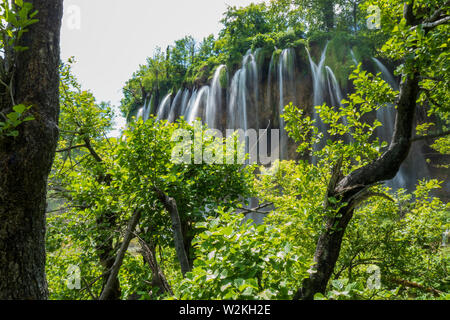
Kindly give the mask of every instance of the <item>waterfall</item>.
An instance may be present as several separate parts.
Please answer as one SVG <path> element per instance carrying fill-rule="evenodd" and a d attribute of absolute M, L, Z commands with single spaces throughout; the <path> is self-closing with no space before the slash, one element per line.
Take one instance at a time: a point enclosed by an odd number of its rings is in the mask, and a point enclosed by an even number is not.
<path fill-rule="evenodd" d="M 139 108 L 136 116 L 136 120 L 138 120 L 142 118 L 143 118 L 144 107 L 140 107 L 142 108 Z"/>
<path fill-rule="evenodd" d="M 334 74 L 332 70 L 332 69 L 327 66 L 325 66 L 326 71 L 327 73 L 328 89 L 331 100 L 331 102 L 334 107 L 338 107 L 341 106 L 341 101 L 343 100 L 343 96 L 340 87 Z"/>
<path fill-rule="evenodd" d="M 259 120 L 260 110 L 259 105 L 260 101 L 259 92 L 259 76 L 257 58 L 262 50 L 257 48 L 253 54 L 250 49 L 243 60 L 243 64 L 248 71 L 248 79 L 249 83 L 245 85 L 249 86 L 249 90 L 250 92 L 249 96 L 250 100 L 248 112 L 252 115 L 253 122 L 250 122 L 249 128 L 260 129 Z"/>
<path fill-rule="evenodd" d="M 174 99 L 167 119 L 169 123 L 173 123 L 180 115 L 182 106 L 181 103 L 182 95 L 182 91 L 183 90 L 179 89 Z"/>
<path fill-rule="evenodd" d="M 239 88 L 240 74 L 242 70 L 240 68 L 235 74 L 233 77 L 231 84 L 230 97 L 230 104 L 229 102 L 227 117 L 228 115 L 228 121 L 227 125 L 228 129 L 234 129 L 234 130 L 238 129 L 237 120 L 238 119 L 237 115 L 237 111 Z"/>
<path fill-rule="evenodd" d="M 189 124 L 193 124 L 197 117 L 198 118 L 204 119 L 204 113 L 205 109 L 207 106 L 208 98 L 210 89 L 209 86 L 203 86 L 198 93 L 195 98 L 192 105 L 190 106 L 188 114 L 186 119 Z"/>
<path fill-rule="evenodd" d="M 350 49 L 350 51 L 351 57 L 355 65 L 358 65 L 358 62 L 352 49 Z"/>
<path fill-rule="evenodd" d="M 149 117 L 150 113 L 150 108 L 151 96 L 150 98 L 146 98 L 144 104 L 143 113 L 142 115 L 143 121 L 147 121 Z"/>
<path fill-rule="evenodd" d="M 332 106 L 339 109 L 342 105 L 343 95 L 334 73 L 330 67 L 326 66 L 325 67 L 327 74 L 327 78 L 329 95 L 330 97 Z M 345 142 L 349 142 L 353 141 L 353 137 L 349 134 L 346 134 L 343 138 Z M 346 116 L 344 115 L 342 118 L 342 123 L 346 126 L 348 126 L 348 121 Z"/>
<path fill-rule="evenodd" d="M 258 66 L 254 55 L 250 49 L 243 58 L 242 67 L 238 70 L 236 72 L 232 80 L 227 113 L 229 121 L 228 126 L 229 129 L 242 129 L 245 131 L 250 128 L 259 129 L 259 85 Z M 251 114 L 252 118 L 250 122 L 248 115 Z"/>
<path fill-rule="evenodd" d="M 189 99 L 184 113 L 183 114 L 184 117 L 187 122 L 191 110 L 196 100 L 198 92 L 196 88 L 192 93 L 192 94 Z"/>
<path fill-rule="evenodd" d="M 269 120 L 273 128 L 279 127 L 279 110 L 278 101 L 273 90 L 273 85 L 277 80 L 277 73 L 275 62 L 276 64 L 276 55 L 273 51 L 269 65 L 268 75 L 267 98 L 267 102 L 268 114 L 271 115 Z"/>
<path fill-rule="evenodd" d="M 328 41 L 322 52 L 319 64 L 316 64 L 312 59 L 309 50 L 306 48 L 310 64 L 313 80 L 313 87 L 314 91 L 313 96 L 313 102 L 314 106 L 321 105 L 325 101 L 324 96 L 324 66 L 326 55 L 328 45 Z"/>
<path fill-rule="evenodd" d="M 261 149 L 261 144 L 253 145 L 254 138 L 245 138 L 245 151 L 250 153 L 257 149 L 265 151 L 275 149 L 274 153 L 282 159 L 293 159 L 289 153 L 289 141 L 282 116 L 286 105 L 291 102 L 306 110 L 325 103 L 336 108 L 341 108 L 341 102 L 347 93 L 340 87 L 335 74 L 330 66 L 325 65 L 328 47 L 328 43 L 323 47 L 317 64 L 313 59 L 308 49 L 306 49 L 312 82 L 312 92 L 300 82 L 304 75 L 297 77 L 296 52 L 293 48 L 273 52 L 271 56 L 266 56 L 266 50 L 248 50 L 242 58 L 241 66 L 227 80 L 227 87 L 223 88 L 224 72 L 230 72 L 224 64 L 215 69 L 211 82 L 207 85 L 190 89 L 182 88 L 177 91 L 173 99 L 171 94 L 165 95 L 157 109 L 157 95 L 147 96 L 142 107 L 136 112 L 136 119 L 146 120 L 155 112 L 157 120 L 167 120 L 174 123 L 182 115 L 190 125 L 198 117 L 209 127 L 221 130 L 229 129 L 246 131 L 250 129 L 261 130 L 268 129 L 267 148 Z M 418 179 L 428 176 L 428 166 L 421 150 L 425 142 L 418 142 L 413 145 L 409 156 L 404 162 L 397 176 L 386 184 L 394 189 L 405 187 L 411 189 Z M 391 106 L 383 106 L 377 110 L 376 117 L 383 125 L 375 133 L 380 140 L 389 142 L 393 135 L 395 115 L 395 108 Z M 386 66 L 378 59 L 372 58 L 373 64 L 393 89 L 398 90 L 399 86 L 395 78 Z M 324 138 L 313 147 L 316 152 L 328 138 L 327 127 L 320 119 L 314 108 L 311 115 L 316 121 L 316 125 Z M 274 143 L 269 137 L 272 129 L 279 129 L 279 150 Z M 352 59 L 354 63 L 359 63 L 352 49 L 346 59 Z M 351 144 L 351 138 L 346 136 L 343 140 Z M 348 122 L 345 117 L 341 120 L 345 126 Z M 312 101 L 314 106 L 308 105 L 307 101 Z M 314 156 L 311 162 L 316 163 Z"/>
<path fill-rule="evenodd" d="M 287 134 L 285 130 L 285 122 L 281 115 L 283 115 L 285 106 L 290 102 L 296 103 L 294 96 L 290 96 L 288 100 L 287 93 L 292 95 L 295 91 L 295 78 L 294 74 L 295 66 L 295 60 L 294 58 L 295 54 L 293 49 L 284 49 L 281 54 L 279 58 L 278 70 L 279 92 L 279 113 L 280 117 L 279 121 L 280 131 L 280 155 L 281 159 L 288 159 L 287 149 L 288 143 L 288 138 Z"/>
<path fill-rule="evenodd" d="M 313 112 L 313 116 L 316 121 L 319 131 L 326 136 L 327 127 L 323 123 L 315 110 L 315 106 L 321 105 L 325 102 L 325 98 L 324 94 L 325 90 L 324 88 L 325 84 L 324 77 L 324 66 L 328 44 L 328 41 L 322 52 L 319 64 L 316 64 L 312 59 L 309 51 L 307 48 L 307 52 L 310 64 L 313 81 L 313 105 L 314 109 Z"/>
<path fill-rule="evenodd" d="M 158 120 L 166 120 L 169 114 L 171 105 L 171 93 L 168 93 L 162 101 L 158 108 L 158 110 L 156 118 Z"/>
<path fill-rule="evenodd" d="M 227 67 L 224 65 L 220 65 L 216 70 L 212 81 L 209 96 L 208 103 L 206 108 L 205 121 L 209 128 L 214 128 L 219 129 L 219 124 L 220 118 L 222 115 L 222 96 L 221 77 L 222 71 Z"/>
<path fill-rule="evenodd" d="M 383 64 L 376 58 L 372 57 L 372 59 L 375 63 L 381 72 L 382 74 L 383 79 L 395 90 L 397 91 L 399 90 L 399 86 L 397 82 L 391 73 L 384 64 Z"/>
<path fill-rule="evenodd" d="M 384 125 L 377 130 L 377 135 L 381 140 L 389 142 L 391 138 L 394 130 L 395 112 L 394 106 L 390 105 L 380 107 L 377 111 L 377 119 Z M 395 80 L 393 76 L 385 66 L 376 58 L 372 58 L 378 68 L 381 72 L 382 77 L 394 90 L 398 90 L 398 85 Z"/>
<path fill-rule="evenodd" d="M 324 144 L 324 140 L 328 139 L 327 127 L 322 121 L 316 111 L 315 107 L 321 105 L 325 102 L 325 94 L 324 66 L 328 45 L 328 41 L 322 52 L 321 57 L 318 65 L 313 61 L 308 49 L 306 48 L 309 60 L 311 72 L 313 80 L 313 118 L 316 122 L 319 132 L 323 134 L 324 138 L 320 143 L 313 146 L 313 150 L 316 151 L 321 148 Z M 314 156 L 312 160 L 315 165 L 318 160 Z"/>
<path fill-rule="evenodd" d="M 180 116 L 185 116 L 186 112 L 186 110 L 188 106 L 190 95 L 190 91 L 187 89 L 185 89 L 183 93 L 182 99 L 181 106 Z"/>

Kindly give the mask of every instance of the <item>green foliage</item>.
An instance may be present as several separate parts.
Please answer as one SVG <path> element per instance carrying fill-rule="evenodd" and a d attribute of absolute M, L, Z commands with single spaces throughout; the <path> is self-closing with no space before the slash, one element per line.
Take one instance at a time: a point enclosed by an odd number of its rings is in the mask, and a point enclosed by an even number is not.
<path fill-rule="evenodd" d="M 344 158 L 343 173 L 345 174 L 372 161 L 380 155 L 381 148 L 386 147 L 386 142 L 381 143 L 376 139 L 372 138 L 376 129 L 383 125 L 377 120 L 367 121 L 367 115 L 394 102 L 398 93 L 394 92 L 388 84 L 380 78 L 380 75 L 374 76 L 366 71 L 361 71 L 361 63 L 350 76 L 355 87 L 355 91 L 342 101 L 342 106 L 337 109 L 326 105 L 316 106 L 316 110 L 322 122 L 328 125 L 328 133 L 330 137 L 327 141 L 324 148 L 316 150 L 314 146 L 320 143 L 324 135 L 318 131 L 317 127 L 312 125 L 319 120 L 304 115 L 304 111 L 299 109 L 291 104 L 286 107 L 283 116 L 287 122 L 286 129 L 290 135 L 299 145 L 297 151 L 301 153 L 307 153 L 327 162 L 336 161 L 342 157 Z"/>
<path fill-rule="evenodd" d="M 28 48 L 20 46 L 18 44 L 21 38 L 29 26 L 37 22 L 38 20 L 33 18 L 39 13 L 33 10 L 33 6 L 31 2 L 25 2 L 22 0 L 14 0 L 12 4 L 11 1 L 5 1 L 0 4 L 0 50 L 3 51 L 7 47 L 16 51 L 23 51 Z"/>
<path fill-rule="evenodd" d="M 39 21 L 33 18 L 37 15 L 37 11 L 33 11 L 32 3 L 21 0 L 14 1 L 5 1 L 0 4 L 0 81 L 0 85 L 4 87 L 1 93 L 11 99 L 12 111 L 6 114 L 0 111 L 0 137 L 17 137 L 19 134 L 18 126 L 23 123 L 34 119 L 33 115 L 27 115 L 27 111 L 32 107 L 21 104 L 16 105 L 14 98 L 12 78 L 12 72 L 15 67 L 14 55 L 6 55 L 6 51 L 12 51 L 19 52 L 27 50 L 27 48 L 19 45 L 20 40 L 29 26 Z M 4 58 L 7 62 L 4 66 Z"/>
<path fill-rule="evenodd" d="M 414 194 L 406 194 L 404 190 L 398 190 L 393 202 L 383 199 L 371 201 L 357 211 L 344 238 L 343 249 L 335 273 L 335 278 L 344 279 L 356 287 L 351 292 L 347 292 L 346 298 L 369 299 L 432 299 L 439 290 L 442 297 L 448 290 L 448 247 L 443 245 L 443 234 L 449 228 L 450 206 L 444 204 L 437 198 L 430 196 L 431 190 L 442 187 L 436 180 L 420 181 Z M 371 272 L 366 271 L 370 265 L 375 265 L 380 268 L 381 276 L 381 286 L 378 290 L 368 289 L 366 284 Z M 433 288 L 437 292 L 411 287 L 406 287 L 399 284 L 398 279 L 406 279 L 410 282 L 417 283 L 423 288 Z"/>
<path fill-rule="evenodd" d="M 100 295 L 102 275 L 105 271 L 99 261 L 106 245 L 114 251 L 118 249 L 128 220 L 136 208 L 144 210 L 138 227 L 141 237 L 154 243 L 160 252 L 174 260 L 172 225 L 168 216 L 154 189 L 156 187 L 175 199 L 179 211 L 187 246 L 198 231 L 192 227 L 196 222 L 203 221 L 210 215 L 215 215 L 214 209 L 219 205 L 229 208 L 236 206 L 242 196 L 248 196 L 251 188 L 252 167 L 243 168 L 239 165 L 205 164 L 179 164 L 172 160 L 173 150 L 178 141 L 171 139 L 177 129 L 184 129 L 194 137 L 194 132 L 204 137 L 203 152 L 210 152 L 220 143 L 226 146 L 226 141 L 209 140 L 205 134 L 207 127 L 200 127 L 198 132 L 183 121 L 171 124 L 150 118 L 147 122 L 138 121 L 129 125 L 121 139 L 106 138 L 106 134 L 111 126 L 112 114 L 109 108 L 103 104 L 97 105 L 91 94 L 82 90 L 70 71 L 70 63 L 61 66 L 61 95 L 62 109 L 60 123 L 62 134 L 52 173 L 49 196 L 53 201 L 61 204 L 48 218 L 49 229 L 47 240 L 49 250 L 48 269 L 49 281 L 53 287 L 52 298 L 59 299 L 87 298 Z M 139 253 L 125 259 L 119 278 L 122 284 L 122 294 L 124 298 L 139 293 L 143 297 L 158 297 L 157 292 L 147 293 L 153 290 L 150 285 L 152 277 L 150 269 L 142 264 Z M 67 270 L 71 265 L 80 266 L 84 291 L 70 290 L 66 286 Z M 177 264 L 171 264 L 173 269 L 167 273 L 178 278 L 180 274 Z"/>
<path fill-rule="evenodd" d="M 312 156 L 318 161 L 313 165 L 305 161 L 277 161 L 272 166 L 260 168 L 254 177 L 254 167 L 235 164 L 195 163 L 196 139 L 202 139 L 201 154 L 220 154 L 226 144 L 237 141 L 210 137 L 205 126 L 190 126 L 182 119 L 175 123 L 156 120 L 153 116 L 147 121 L 131 121 L 120 139 L 106 138 L 112 122 L 111 108 L 106 104 L 97 104 L 91 93 L 82 90 L 70 71 L 70 63 L 61 65 L 61 137 L 49 187 L 52 200 L 58 201 L 60 208 L 48 213 L 47 274 L 53 299 L 95 299 L 102 290 L 101 276 L 105 270 L 99 259 L 109 245 L 113 256 L 121 243 L 126 224 L 136 208 L 143 211 L 136 233 L 154 246 L 155 257 L 175 294 L 162 294 L 154 284 L 155 277 L 148 265 L 143 263 L 138 242 L 134 239 L 119 273 L 123 299 L 138 295 L 142 299 L 291 299 L 311 269 L 317 241 L 324 229 L 324 219 L 335 216 L 343 202 L 326 194 L 334 165 L 342 159 L 341 176 L 370 163 L 382 153 L 387 143 L 373 138 L 374 131 L 383 125 L 372 117 L 376 111 L 396 102 L 399 94 L 378 76 L 363 70 L 361 64 L 349 70 L 353 63 L 344 48 L 354 45 L 357 58 L 371 55 L 373 49 L 389 38 L 382 50 L 384 56 L 400 60 L 398 72 L 419 72 L 421 76 L 419 102 L 437 121 L 422 123 L 417 127 L 417 134 L 428 134 L 432 129 L 445 130 L 448 125 L 448 25 L 443 25 L 429 32 L 408 28 L 402 20 L 403 1 L 376 1 L 382 10 L 382 30 L 371 34 L 362 27 L 365 9 L 372 1 L 365 2 L 356 13 L 356 21 L 352 21 L 352 4 L 345 1 L 279 1 L 240 8 L 229 7 L 223 19 L 224 28 L 217 39 L 211 36 L 198 43 L 190 36 L 177 41 L 164 52 L 159 50 L 133 76 L 125 87 L 121 110 L 132 120 L 134 112 L 152 95 L 154 107 L 166 93 L 203 84 L 208 81 L 219 64 L 225 64 L 231 73 L 248 49 L 262 48 L 262 55 L 288 47 L 301 47 L 307 43 L 321 47 L 328 39 L 331 53 L 327 57 L 327 64 L 334 65 L 344 61 L 337 74 L 340 83 L 345 82 L 348 74 L 355 90 L 342 101 L 342 107 L 316 106 L 317 117 L 313 118 L 291 103 L 285 109 L 286 130 L 297 143 L 300 156 Z M 395 192 L 379 185 L 371 186 L 372 197 L 357 205 L 344 237 L 340 256 L 325 294 L 316 294 L 316 299 L 448 299 L 448 240 L 443 241 L 443 234 L 449 230 L 449 206 L 432 195 L 433 190 L 441 188 L 442 183 L 434 180 L 419 181 L 415 193 L 409 194 L 402 190 Z M 194 267 L 183 279 L 175 253 L 172 227 L 168 213 L 155 192 L 155 187 L 176 201 L 181 221 L 185 247 Z M 255 225 L 251 220 L 243 221 L 241 202 L 251 196 L 274 207 L 266 212 L 263 225 Z M 186 162 L 173 161 L 174 150 L 180 143 L 173 135 L 181 128 L 189 139 L 183 142 L 193 153 Z M 322 32 L 331 26 L 321 21 L 335 3 L 342 7 L 342 12 L 334 14 L 333 23 L 337 31 L 350 30 L 361 32 L 357 36 L 336 32 Z M 67 288 L 68 268 L 74 265 L 81 268 L 82 291 Z M 416 1 L 415 13 L 434 9 L 439 1 L 432 1 L 428 10 L 425 1 Z M 434 149 L 448 153 L 448 137 L 435 140 Z M 320 119 L 327 127 L 327 142 L 314 124 Z M 374 275 L 375 265 L 380 271 L 380 287 L 373 287 Z M 13 110 L 22 114 L 26 108 L 22 106 Z M 303 40 L 305 32 L 309 33 L 308 41 Z M 220 82 L 226 82 L 225 71 Z"/>
<path fill-rule="evenodd" d="M 218 210 L 219 216 L 197 224 L 197 228 L 203 231 L 194 241 L 196 252 L 196 258 L 193 271 L 186 276 L 179 286 L 176 297 L 180 299 L 289 299 L 293 294 L 293 289 L 300 284 L 302 279 L 306 277 L 310 262 L 296 254 L 298 250 L 291 244 L 292 238 L 286 236 L 282 231 L 282 226 L 264 224 L 256 227 L 250 219 L 242 223 L 243 215 Z"/>
<path fill-rule="evenodd" d="M 17 137 L 19 134 L 17 127 L 23 123 L 29 121 L 34 120 L 34 117 L 31 115 L 26 116 L 26 112 L 32 107 L 27 107 L 22 104 L 13 106 L 13 112 L 7 113 L 6 117 L 2 114 L 5 120 L 6 121 L 0 121 L 0 137 L 4 136 L 11 137 Z"/>

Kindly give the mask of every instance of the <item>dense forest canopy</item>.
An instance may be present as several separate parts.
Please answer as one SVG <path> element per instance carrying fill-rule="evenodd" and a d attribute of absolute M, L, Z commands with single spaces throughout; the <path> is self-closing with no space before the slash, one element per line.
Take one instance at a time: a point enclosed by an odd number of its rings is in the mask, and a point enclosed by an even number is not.
<path fill-rule="evenodd" d="M 83 90 L 71 69 L 75 59 L 41 67 L 58 75 L 48 87 L 37 90 L 53 90 L 59 100 L 60 112 L 44 99 L 19 95 L 22 75 L 27 50 L 38 50 L 46 43 L 19 42 L 27 31 L 33 32 L 48 16 L 35 14 L 28 2 L 2 3 L 1 43 L 0 140 L 0 265 L 5 265 L 13 257 L 6 224 L 16 225 L 28 208 L 17 210 L 11 223 L 11 204 L 20 207 L 20 201 L 14 198 L 9 175 L 15 162 L 15 145 L 27 146 L 27 137 L 37 135 L 50 143 L 41 149 L 47 152 L 36 179 L 47 181 L 48 170 L 53 162 L 46 189 L 42 185 L 28 190 L 42 193 L 35 215 L 38 222 L 46 218 L 45 251 L 43 247 L 45 227 L 39 223 L 32 224 L 38 229 L 31 239 L 40 240 L 40 268 L 33 268 L 27 276 L 41 279 L 37 289 L 17 291 L 8 279 L 13 270 L 0 266 L 0 298 L 47 298 L 42 256 L 46 253 L 46 275 L 49 299 L 157 299 L 328 299 L 337 300 L 360 299 L 449 299 L 448 238 L 450 208 L 448 203 L 450 68 L 449 40 L 450 2 L 441 0 L 273 0 L 242 7 L 229 7 L 223 15 L 221 32 L 199 41 L 188 35 L 165 49 L 158 48 L 124 85 L 120 110 L 129 122 L 120 137 L 110 137 L 114 116 L 112 105 L 97 102 L 91 92 Z M 258 123 L 257 129 L 280 130 L 287 154 L 268 165 L 233 163 L 249 147 L 236 135 L 216 137 L 206 123 L 187 121 L 182 115 L 161 117 L 161 110 L 172 97 L 174 105 L 196 92 L 195 103 L 201 107 L 201 92 L 205 86 L 225 104 L 233 105 L 233 91 L 248 124 Z M 386 182 L 408 173 L 412 155 L 422 157 L 428 175 L 415 180 L 413 188 L 394 187 Z M 34 124 L 58 117 L 59 140 L 56 147 L 56 133 L 38 129 Z M 195 154 L 223 157 L 224 149 L 233 161 L 204 163 Z M 229 110 L 215 109 L 221 125 L 228 120 Z M 174 153 L 194 150 L 184 161 L 174 161 Z M 46 14 L 52 11 L 39 1 L 33 1 Z M 19 149 L 24 160 L 28 149 Z M 210 97 L 205 104 L 217 104 Z"/>

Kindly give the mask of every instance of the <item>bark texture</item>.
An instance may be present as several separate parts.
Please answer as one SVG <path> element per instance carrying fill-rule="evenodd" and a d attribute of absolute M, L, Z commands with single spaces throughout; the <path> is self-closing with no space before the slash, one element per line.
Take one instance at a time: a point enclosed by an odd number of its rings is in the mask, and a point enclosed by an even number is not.
<path fill-rule="evenodd" d="M 0 299 L 47 299 L 48 293 L 45 272 L 45 217 L 47 180 L 53 161 L 58 138 L 59 96 L 59 65 L 60 53 L 59 49 L 60 31 L 63 8 L 62 0 L 35 0 L 29 1 L 38 12 L 36 17 L 40 21 L 31 26 L 20 41 L 20 45 L 28 47 L 26 51 L 17 54 L 8 49 L 3 63 L 15 63 L 8 66 L 12 80 L 11 90 L 1 89 L 0 111 L 5 115 L 12 111 L 12 100 L 7 98 L 12 93 L 16 104 L 24 104 L 32 107 L 30 111 L 35 120 L 24 123 L 18 127 L 19 137 L 0 137 Z"/>

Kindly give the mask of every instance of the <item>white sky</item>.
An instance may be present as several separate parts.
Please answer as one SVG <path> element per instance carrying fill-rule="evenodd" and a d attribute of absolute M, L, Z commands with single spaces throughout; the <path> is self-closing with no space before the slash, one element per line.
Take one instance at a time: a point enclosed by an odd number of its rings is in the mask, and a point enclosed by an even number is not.
<path fill-rule="evenodd" d="M 152 56 L 156 47 L 159 46 L 164 49 L 175 41 L 187 35 L 191 35 L 199 41 L 210 34 L 217 35 L 221 27 L 220 21 L 227 6 L 244 6 L 260 0 L 64 0 L 64 14 L 61 38 L 61 56 L 64 61 L 69 57 L 75 56 L 77 62 L 72 69 L 84 88 L 93 92 L 98 102 L 103 101 L 110 101 L 113 105 L 118 106 L 122 97 L 122 87 L 148 56 Z"/>

